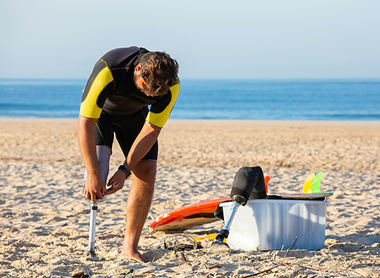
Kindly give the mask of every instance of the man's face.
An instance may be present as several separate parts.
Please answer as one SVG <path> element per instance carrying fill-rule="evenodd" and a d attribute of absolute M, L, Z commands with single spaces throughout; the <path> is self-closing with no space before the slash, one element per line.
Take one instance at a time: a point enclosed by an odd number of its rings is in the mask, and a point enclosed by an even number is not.
<path fill-rule="evenodd" d="M 138 64 L 135 69 L 134 74 L 134 80 L 135 84 L 138 89 L 139 90 L 143 93 L 149 97 L 153 97 L 153 95 L 151 95 L 147 89 L 146 83 L 145 82 L 141 76 L 140 78 L 141 64 Z"/>

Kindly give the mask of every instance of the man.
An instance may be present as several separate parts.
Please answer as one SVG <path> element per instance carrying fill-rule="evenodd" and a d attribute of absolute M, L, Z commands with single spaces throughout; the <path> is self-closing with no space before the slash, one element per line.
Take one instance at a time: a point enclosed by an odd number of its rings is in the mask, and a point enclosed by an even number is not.
<path fill-rule="evenodd" d="M 168 119 L 179 92 L 178 63 L 167 54 L 163 52 L 150 52 L 143 48 L 133 47 L 110 50 L 96 64 L 84 89 L 78 122 L 78 131 L 79 145 L 84 163 L 86 168 L 84 193 L 86 198 L 95 202 L 119 190 L 123 187 L 125 180 L 131 176 L 133 183 L 128 197 L 126 213 L 127 219 L 124 242 L 120 256 L 146 262 L 145 258 L 137 251 L 138 242 L 152 202 L 156 172 L 156 164 L 158 149 L 157 139 L 162 128 Z M 126 159 L 109 180 L 106 187 L 106 183 L 109 170 L 109 161 L 112 151 L 112 145 L 115 134 Z"/>

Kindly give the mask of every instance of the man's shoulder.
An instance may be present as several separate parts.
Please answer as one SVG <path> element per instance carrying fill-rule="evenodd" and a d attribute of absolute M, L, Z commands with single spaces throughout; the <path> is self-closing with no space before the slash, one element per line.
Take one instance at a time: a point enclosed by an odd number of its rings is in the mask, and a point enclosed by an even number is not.
<path fill-rule="evenodd" d="M 109 55 L 115 55 L 115 54 L 119 55 L 134 54 L 138 53 L 142 50 L 148 51 L 146 49 L 141 47 L 135 46 L 131 46 L 129 47 L 124 47 L 116 48 L 112 49 L 107 52 L 106 52 L 104 56 Z"/>
<path fill-rule="evenodd" d="M 130 46 L 132 47 L 116 48 L 111 50 L 104 54 L 101 59 L 105 61 L 110 68 L 117 67 L 125 67 L 130 66 L 131 62 L 141 55 L 142 54 L 149 52 L 147 49 L 140 47 L 134 46 Z"/>

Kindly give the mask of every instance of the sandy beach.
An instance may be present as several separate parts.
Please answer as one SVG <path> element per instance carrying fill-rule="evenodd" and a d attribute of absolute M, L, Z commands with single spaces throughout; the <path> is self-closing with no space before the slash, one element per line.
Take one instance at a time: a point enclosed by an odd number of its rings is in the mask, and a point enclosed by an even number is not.
<path fill-rule="evenodd" d="M 380 277 L 380 122 L 309 122 L 255 121 L 203 121 L 169 120 L 159 137 L 159 151 L 158 172 L 153 203 L 139 244 L 140 250 L 151 261 L 146 264 L 119 258 L 125 225 L 125 206 L 131 184 L 128 179 L 123 189 L 99 202 L 96 230 L 96 258 L 86 257 L 89 227 L 90 204 L 83 194 L 84 183 L 83 176 L 84 168 L 78 146 L 75 119 L 3 119 L 0 123 L 0 277 Z M 328 198 L 325 248 L 316 251 L 300 250 L 244 251 L 240 250 L 217 254 L 208 254 L 212 240 L 205 238 L 197 249 L 175 250 L 175 244 L 192 244 L 189 238 L 204 237 L 221 229 L 224 222 L 218 221 L 177 233 L 150 232 L 148 228 L 153 219 L 169 210 L 200 201 L 229 196 L 234 175 L 242 166 L 261 166 L 265 174 L 270 176 L 269 194 L 301 192 L 306 177 L 311 173 L 325 172 L 320 189 L 333 191 L 334 195 Z M 112 174 L 124 158 L 116 143 L 110 165 Z M 163 242 L 170 242 L 165 250 Z"/>

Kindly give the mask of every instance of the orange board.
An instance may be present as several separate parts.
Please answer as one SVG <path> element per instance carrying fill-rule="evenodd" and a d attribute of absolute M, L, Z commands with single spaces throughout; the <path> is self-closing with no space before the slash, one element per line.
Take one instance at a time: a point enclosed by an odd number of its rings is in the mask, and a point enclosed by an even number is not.
<path fill-rule="evenodd" d="M 219 203 L 226 201 L 231 200 L 228 196 L 227 198 L 223 198 L 203 201 L 189 205 L 178 208 L 161 215 L 154 220 L 150 226 L 150 230 L 183 230 L 215 221 L 220 218 L 215 217 L 214 214 L 216 208 Z"/>

